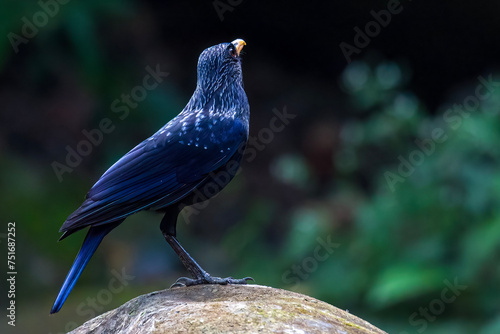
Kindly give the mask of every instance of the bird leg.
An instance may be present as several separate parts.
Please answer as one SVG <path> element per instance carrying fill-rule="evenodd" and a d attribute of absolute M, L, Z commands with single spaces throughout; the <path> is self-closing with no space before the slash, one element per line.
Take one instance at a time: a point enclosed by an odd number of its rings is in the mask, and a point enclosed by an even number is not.
<path fill-rule="evenodd" d="M 213 277 L 200 266 L 187 252 L 178 241 L 175 235 L 176 233 L 176 217 L 172 220 L 172 216 L 167 213 L 163 219 L 160 227 L 165 239 L 176 253 L 185 267 L 193 278 L 181 277 L 170 287 L 190 286 L 204 284 L 218 284 L 222 285 L 233 284 L 246 284 L 248 280 L 254 281 L 252 277 L 246 277 L 242 279 L 235 279 L 231 277 L 223 278 L 217 277 Z"/>

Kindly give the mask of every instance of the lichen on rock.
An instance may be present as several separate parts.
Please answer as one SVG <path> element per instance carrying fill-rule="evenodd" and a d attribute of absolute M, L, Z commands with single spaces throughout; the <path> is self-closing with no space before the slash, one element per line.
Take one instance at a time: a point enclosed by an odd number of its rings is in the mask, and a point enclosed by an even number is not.
<path fill-rule="evenodd" d="M 135 298 L 115 309 L 88 321 L 70 333 L 75 334 L 91 333 L 98 334 L 116 333 L 123 334 L 150 333 L 160 334 L 165 333 L 334 333 L 343 334 L 374 333 L 381 334 L 386 333 L 367 322 L 345 311 L 311 297 L 289 291 L 256 285 L 200 285 L 198 286 L 176 288 L 154 292 Z"/>

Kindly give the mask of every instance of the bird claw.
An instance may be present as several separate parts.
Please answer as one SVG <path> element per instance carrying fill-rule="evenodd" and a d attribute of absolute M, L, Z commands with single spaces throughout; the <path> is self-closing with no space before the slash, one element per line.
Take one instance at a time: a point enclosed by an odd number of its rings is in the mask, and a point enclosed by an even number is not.
<path fill-rule="evenodd" d="M 189 279 L 185 277 L 182 277 L 180 278 L 174 283 L 170 286 L 170 289 L 180 287 L 184 287 L 187 285 L 185 284 L 180 280 L 183 279 Z"/>
<path fill-rule="evenodd" d="M 198 285 L 213 284 L 221 285 L 236 284 L 247 284 L 247 281 L 256 281 L 251 277 L 247 277 L 240 279 L 235 279 L 232 277 L 223 278 L 219 277 L 213 277 L 209 275 L 199 278 L 193 279 L 185 277 L 180 278 L 173 284 L 172 284 L 170 288 L 183 287 Z"/>

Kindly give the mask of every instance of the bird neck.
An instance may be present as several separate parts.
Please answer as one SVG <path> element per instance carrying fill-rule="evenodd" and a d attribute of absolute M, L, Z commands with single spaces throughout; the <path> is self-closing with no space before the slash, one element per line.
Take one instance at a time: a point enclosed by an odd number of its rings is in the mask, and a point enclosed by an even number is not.
<path fill-rule="evenodd" d="M 224 85 L 220 85 L 218 89 L 213 89 L 205 90 L 199 84 L 197 87 L 193 95 L 184 110 L 210 110 L 210 115 L 217 116 L 225 115 L 226 117 L 237 118 L 248 121 L 249 115 L 248 100 L 242 85 L 241 81 L 236 81 L 232 83 Z"/>

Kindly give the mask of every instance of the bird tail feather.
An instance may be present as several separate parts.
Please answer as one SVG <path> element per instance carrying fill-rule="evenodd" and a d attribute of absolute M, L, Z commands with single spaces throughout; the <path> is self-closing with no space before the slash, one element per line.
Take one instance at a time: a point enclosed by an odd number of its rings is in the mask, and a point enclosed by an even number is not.
<path fill-rule="evenodd" d="M 88 262 L 105 236 L 119 224 L 104 224 L 106 225 L 95 226 L 91 226 L 80 250 L 74 261 L 73 265 L 68 273 L 50 312 L 52 314 L 57 312 L 60 310 Z"/>

